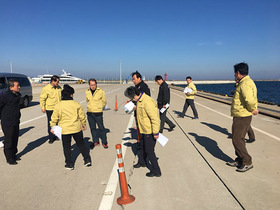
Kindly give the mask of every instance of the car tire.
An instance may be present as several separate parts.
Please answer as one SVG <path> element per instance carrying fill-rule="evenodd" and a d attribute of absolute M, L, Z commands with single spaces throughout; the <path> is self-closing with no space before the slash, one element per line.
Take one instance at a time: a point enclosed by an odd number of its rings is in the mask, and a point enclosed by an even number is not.
<path fill-rule="evenodd" d="M 23 100 L 22 106 L 25 107 L 27 107 L 29 104 L 29 100 L 27 96 L 25 96 Z"/>

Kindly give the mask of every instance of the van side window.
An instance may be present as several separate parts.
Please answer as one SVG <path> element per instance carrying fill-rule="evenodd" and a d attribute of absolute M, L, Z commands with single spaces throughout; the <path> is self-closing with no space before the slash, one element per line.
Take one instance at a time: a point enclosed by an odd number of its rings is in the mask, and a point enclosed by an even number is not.
<path fill-rule="evenodd" d="M 0 89 L 4 89 L 8 87 L 7 86 L 6 82 L 5 77 L 0 77 Z"/>
<path fill-rule="evenodd" d="M 23 87 L 30 86 L 30 83 L 28 79 L 23 77 L 7 77 L 8 80 L 12 79 L 16 79 L 19 83 L 20 86 Z"/>

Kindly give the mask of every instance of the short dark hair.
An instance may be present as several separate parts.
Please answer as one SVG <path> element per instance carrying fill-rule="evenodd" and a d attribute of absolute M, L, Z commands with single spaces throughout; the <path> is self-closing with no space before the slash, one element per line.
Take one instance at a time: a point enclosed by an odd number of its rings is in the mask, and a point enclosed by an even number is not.
<path fill-rule="evenodd" d="M 97 86 L 97 80 L 93 78 L 90 78 L 88 83 L 90 84 L 91 80 L 93 83 L 94 81 Z"/>
<path fill-rule="evenodd" d="M 234 70 L 236 74 L 238 72 L 242 75 L 248 75 L 249 69 L 248 64 L 243 62 L 241 63 L 237 63 L 239 64 L 234 65 Z"/>
<path fill-rule="evenodd" d="M 13 79 L 9 79 L 8 82 L 8 87 L 14 87 L 14 83 L 17 82 L 19 83 L 18 80 L 11 78 Z"/>
<path fill-rule="evenodd" d="M 74 88 L 73 89 L 70 85 L 66 84 L 63 86 L 63 90 L 61 92 L 62 97 L 69 97 L 75 93 Z"/>
<path fill-rule="evenodd" d="M 187 80 L 188 79 L 192 80 L 191 76 L 187 76 L 186 79 Z"/>
<path fill-rule="evenodd" d="M 137 71 L 132 73 L 131 74 L 132 78 L 135 74 L 137 76 L 135 77 L 142 79 L 142 75 Z"/>
<path fill-rule="evenodd" d="M 59 79 L 60 79 L 59 76 L 55 75 L 54 74 L 51 78 L 51 83 L 52 81 L 56 82 L 58 78 Z"/>
<path fill-rule="evenodd" d="M 162 80 L 163 80 L 162 76 L 158 75 L 156 75 L 155 80 L 155 81 Z"/>
<path fill-rule="evenodd" d="M 139 96 L 141 92 L 140 91 L 138 88 L 132 86 L 128 87 L 124 92 L 124 95 L 129 98 L 132 99 L 134 98 L 134 94 L 135 95 Z"/>

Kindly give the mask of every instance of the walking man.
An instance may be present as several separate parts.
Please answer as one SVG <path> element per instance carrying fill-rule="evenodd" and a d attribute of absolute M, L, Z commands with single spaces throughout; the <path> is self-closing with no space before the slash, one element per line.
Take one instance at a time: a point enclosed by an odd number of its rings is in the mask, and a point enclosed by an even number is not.
<path fill-rule="evenodd" d="M 166 115 L 169 105 L 170 101 L 170 90 L 167 83 L 163 80 L 162 76 L 158 75 L 155 78 L 155 82 L 160 86 L 159 89 L 157 101 L 158 106 L 159 110 L 163 109 L 162 108 L 166 109 L 162 112 L 160 111 L 160 131 L 158 132 L 162 133 L 163 131 L 165 121 L 167 123 L 169 127 L 169 131 L 173 131 L 176 126 L 171 120 L 170 121 Z"/>
<path fill-rule="evenodd" d="M 66 162 L 65 168 L 69 170 L 74 170 L 74 163 L 72 159 L 71 150 L 71 137 L 73 137 L 84 159 L 84 166 L 91 166 L 91 160 L 88 149 L 86 147 L 83 138 L 83 134 L 82 130 L 86 130 L 86 117 L 83 109 L 80 103 L 74 100 L 73 99 L 74 90 L 70 85 L 65 84 L 62 93 L 62 100 L 54 108 L 50 123 L 52 127 L 58 124 L 62 129 L 62 142 L 65 159 L 65 164 Z M 52 129 L 51 131 L 53 134 L 54 132 Z"/>
<path fill-rule="evenodd" d="M 195 85 L 193 84 L 192 79 L 189 75 L 187 78 L 186 76 L 186 80 L 188 84 L 186 87 L 191 90 L 185 94 L 186 99 L 185 102 L 182 113 L 179 116 L 179 117 L 184 118 L 186 111 L 190 105 L 194 115 L 195 116 L 191 119 L 198 119 L 198 115 L 194 102 L 194 95 L 196 94 L 197 90 Z"/>
<path fill-rule="evenodd" d="M 148 157 L 150 161 L 152 166 L 152 170 L 145 175 L 149 177 L 155 177 L 153 176 L 159 177 L 161 176 L 161 172 L 154 149 L 155 148 L 156 140 L 159 136 L 160 122 L 158 110 L 156 103 L 152 98 L 144 93 L 139 91 L 140 90 L 135 87 L 130 86 L 125 91 L 125 96 L 132 100 L 136 102 L 136 110 L 138 122 L 139 129 L 141 134 L 141 139 L 140 143 L 142 148 L 143 148 L 140 152 L 138 162 L 134 167 L 135 168 L 146 167 L 146 158 Z"/>
<path fill-rule="evenodd" d="M 50 124 L 51 118 L 54 108 L 57 103 L 61 101 L 61 87 L 57 84 L 59 84 L 59 77 L 55 75 L 54 74 L 51 78 L 51 79 L 50 83 L 43 88 L 40 95 L 40 103 L 41 111 L 47 115 L 48 130 L 49 138 L 49 144 L 51 144 L 57 139 L 56 137 L 52 132 L 51 134 L 51 129 Z"/>
<path fill-rule="evenodd" d="M 14 79 L 10 79 L 8 82 L 8 90 L 0 96 L 0 114 L 1 124 L 4 135 L 4 154 L 6 158 L 7 163 L 11 165 L 16 165 L 18 160 L 21 158 L 16 156 L 16 155 L 18 151 L 17 149 L 19 133 L 19 127 L 21 114 L 20 111 L 20 98 L 21 94 L 19 92 L 20 90 L 20 86 L 18 81 Z"/>
<path fill-rule="evenodd" d="M 90 147 L 92 148 L 99 145 L 98 131 L 96 128 L 96 124 L 98 127 L 99 131 L 101 135 L 102 144 L 105 149 L 109 148 L 108 147 L 107 139 L 105 129 L 103 122 L 103 109 L 105 106 L 107 102 L 106 101 L 106 96 L 104 91 L 98 87 L 97 86 L 97 81 L 93 78 L 92 77 L 89 81 L 89 89 L 85 91 L 85 96 L 87 104 L 87 116 L 91 131 L 93 141 L 93 145 Z"/>
<path fill-rule="evenodd" d="M 246 148 L 245 140 L 245 136 L 248 131 L 252 119 L 252 115 L 257 115 L 258 111 L 257 106 L 258 106 L 257 93 L 257 89 L 255 84 L 248 74 L 249 68 L 246 63 L 239 63 L 234 66 L 235 79 L 238 83 L 236 90 L 234 94 L 231 106 L 231 115 L 233 116 L 232 133 L 232 142 L 235 150 L 236 158 L 234 162 L 229 162 L 226 164 L 230 166 L 237 167 L 237 172 L 244 172 L 252 168 L 253 168 L 252 159 L 248 152 Z"/>

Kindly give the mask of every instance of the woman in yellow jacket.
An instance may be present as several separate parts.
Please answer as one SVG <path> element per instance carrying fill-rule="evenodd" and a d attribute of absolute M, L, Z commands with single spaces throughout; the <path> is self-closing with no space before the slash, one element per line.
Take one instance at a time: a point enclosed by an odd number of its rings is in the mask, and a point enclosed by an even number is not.
<path fill-rule="evenodd" d="M 68 85 L 64 85 L 62 92 L 62 101 L 57 104 L 54 108 L 50 123 L 51 127 L 57 124 L 62 128 L 62 140 L 65 159 L 65 164 L 66 162 L 65 168 L 70 170 L 74 170 L 74 164 L 71 155 L 71 138 L 73 135 L 74 141 L 75 139 L 77 145 L 83 156 L 84 160 L 84 166 L 91 166 L 91 159 L 89 154 L 89 150 L 87 149 L 83 140 L 83 134 L 82 129 L 85 130 L 86 128 L 86 117 L 83 109 L 80 103 L 73 100 L 74 89 Z M 51 131 L 53 134 L 54 132 L 52 129 Z"/>

